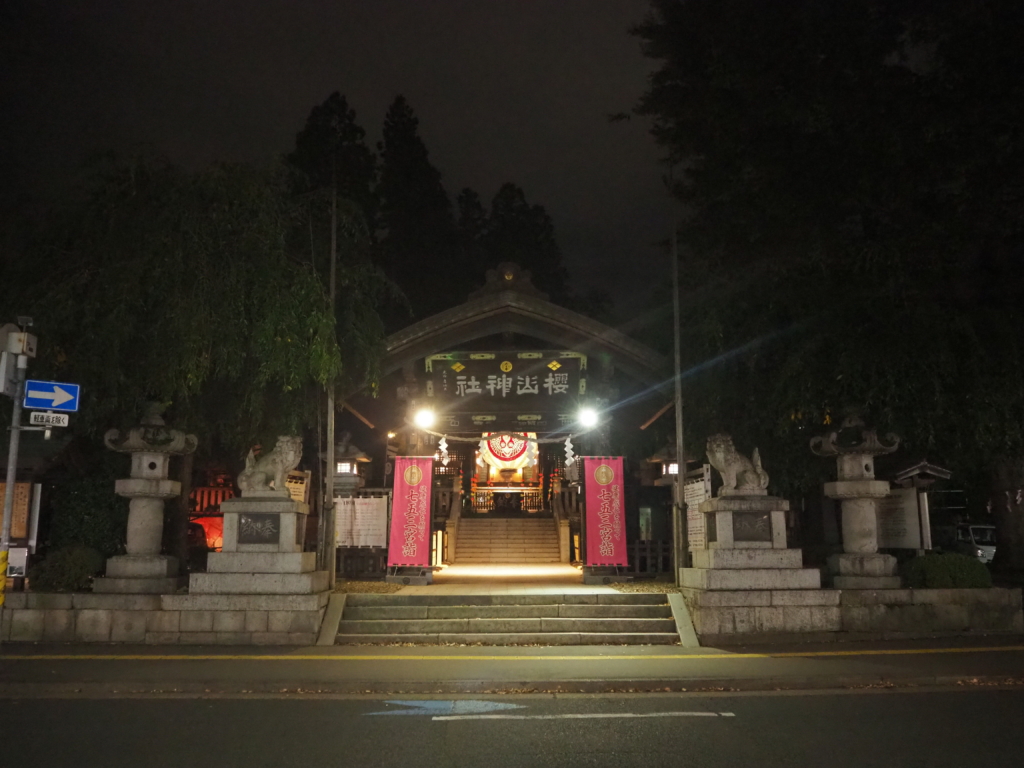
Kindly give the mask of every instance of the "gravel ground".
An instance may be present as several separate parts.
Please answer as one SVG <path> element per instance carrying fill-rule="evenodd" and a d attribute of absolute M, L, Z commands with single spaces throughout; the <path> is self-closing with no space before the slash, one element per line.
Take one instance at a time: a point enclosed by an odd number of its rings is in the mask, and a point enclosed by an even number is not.
<path fill-rule="evenodd" d="M 618 591 L 624 593 L 659 593 L 678 592 L 678 588 L 672 582 L 656 580 L 637 580 L 637 581 L 618 583 L 612 583 L 608 585 Z"/>
<path fill-rule="evenodd" d="M 367 594 L 365 593 L 387 594 L 396 592 L 401 589 L 403 585 L 394 583 L 389 583 L 382 581 L 368 581 L 348 580 L 340 579 L 337 583 L 334 591 L 350 594 L 357 593 Z"/>

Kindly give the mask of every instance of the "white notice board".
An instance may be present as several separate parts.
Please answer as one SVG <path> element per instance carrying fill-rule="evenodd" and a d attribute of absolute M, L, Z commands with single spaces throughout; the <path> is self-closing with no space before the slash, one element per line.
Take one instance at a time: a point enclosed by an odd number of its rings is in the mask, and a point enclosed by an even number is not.
<path fill-rule="evenodd" d="M 387 546 L 388 497 L 384 496 L 368 498 L 335 498 L 335 511 L 337 538 L 336 547 L 370 547 L 383 548 Z"/>
<path fill-rule="evenodd" d="M 879 500 L 877 504 L 878 528 L 878 547 L 885 548 L 923 549 L 918 501 L 918 491 L 914 488 L 896 488 L 891 490 L 888 496 Z"/>
<path fill-rule="evenodd" d="M 692 477 L 684 482 L 684 501 L 686 505 L 687 543 L 690 550 L 707 548 L 707 542 L 705 520 L 705 515 L 699 511 L 699 504 L 711 497 L 711 488 L 710 465 L 705 464 L 697 477 Z"/>

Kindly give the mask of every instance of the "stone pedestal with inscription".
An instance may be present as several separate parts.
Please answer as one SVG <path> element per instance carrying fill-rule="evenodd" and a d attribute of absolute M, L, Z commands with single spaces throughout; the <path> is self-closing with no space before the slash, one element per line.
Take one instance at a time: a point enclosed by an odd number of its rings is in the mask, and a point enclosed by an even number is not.
<path fill-rule="evenodd" d="M 243 497 L 223 501 L 220 506 L 224 516 L 222 552 L 209 552 L 206 572 L 190 574 L 189 595 L 175 596 L 170 607 L 180 614 L 178 643 L 223 642 L 310 645 L 315 643 L 330 594 L 330 573 L 316 569 L 316 552 L 303 552 L 308 505 L 292 499 L 284 483 L 288 473 L 297 466 L 301 455 L 301 440 L 284 435 L 270 453 L 256 457 L 251 454 L 238 481 Z"/>
<path fill-rule="evenodd" d="M 209 553 L 206 573 L 193 573 L 190 578 L 190 594 L 311 594 L 328 589 L 328 572 L 315 570 L 316 553 L 302 551 L 309 505 L 283 498 L 244 497 L 222 501 L 221 508 L 224 514 L 222 551 Z"/>
<path fill-rule="evenodd" d="M 706 547 L 691 549 L 693 567 L 681 569 L 681 585 L 688 588 L 712 590 L 817 589 L 821 587 L 819 570 L 802 568 L 802 550 L 787 548 L 785 518 L 790 503 L 782 498 L 763 496 L 721 496 L 703 501 L 698 510 L 705 517 Z"/>
<path fill-rule="evenodd" d="M 756 449 L 750 459 L 738 454 L 727 434 L 709 437 L 708 454 L 711 465 L 722 475 L 723 483 L 718 496 L 701 502 L 698 507 L 706 535 L 691 549 L 692 567 L 680 569 L 679 582 L 697 632 L 703 637 L 758 633 L 822 632 L 839 630 L 840 618 L 838 595 L 821 589 L 821 572 L 815 568 L 803 568 L 802 550 L 787 547 L 785 518 L 790 502 L 767 494 L 768 478 Z"/>

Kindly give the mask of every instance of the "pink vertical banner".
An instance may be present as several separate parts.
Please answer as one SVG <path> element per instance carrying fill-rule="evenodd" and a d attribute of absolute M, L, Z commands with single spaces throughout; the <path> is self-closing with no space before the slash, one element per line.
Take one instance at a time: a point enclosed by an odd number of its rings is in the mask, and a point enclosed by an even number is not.
<path fill-rule="evenodd" d="M 623 473 L 623 457 L 582 457 L 585 479 L 586 529 L 586 566 L 627 566 L 628 562 L 624 504 Z"/>
<path fill-rule="evenodd" d="M 396 457 L 394 495 L 390 528 L 388 558 L 388 566 L 427 566 L 431 565 L 430 506 L 432 487 L 433 457 Z"/>

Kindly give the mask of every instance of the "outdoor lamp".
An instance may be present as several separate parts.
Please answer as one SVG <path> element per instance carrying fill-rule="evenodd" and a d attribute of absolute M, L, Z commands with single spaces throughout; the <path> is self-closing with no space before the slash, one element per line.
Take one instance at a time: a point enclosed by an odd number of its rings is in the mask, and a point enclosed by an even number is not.
<path fill-rule="evenodd" d="M 588 429 L 597 426 L 599 419 L 597 411 L 592 408 L 584 407 L 578 413 L 577 422 L 583 427 Z"/>
<path fill-rule="evenodd" d="M 421 408 L 415 413 L 413 421 L 416 426 L 422 429 L 428 429 L 434 426 L 436 419 L 434 411 L 429 408 Z"/>

